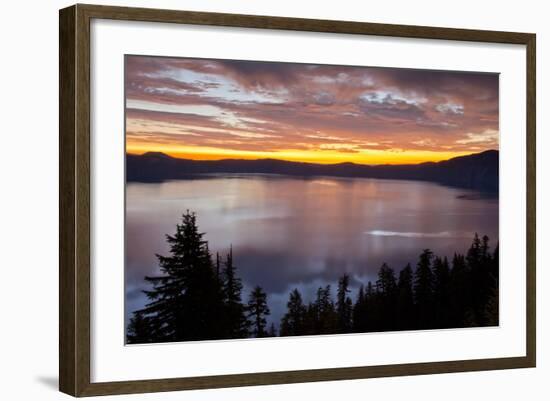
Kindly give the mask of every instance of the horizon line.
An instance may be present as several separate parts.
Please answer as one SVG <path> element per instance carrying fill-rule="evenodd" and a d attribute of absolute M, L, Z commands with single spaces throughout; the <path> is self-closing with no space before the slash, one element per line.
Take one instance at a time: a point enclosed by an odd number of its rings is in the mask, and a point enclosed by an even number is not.
<path fill-rule="evenodd" d="M 269 157 L 257 158 L 238 158 L 233 157 L 219 158 L 203 158 L 181 157 L 175 156 L 172 154 L 160 151 L 146 151 L 141 153 L 126 151 L 126 155 L 139 156 L 144 156 L 148 154 L 157 154 L 166 156 L 178 160 L 201 161 L 213 161 L 211 162 L 232 160 L 241 161 L 251 161 L 270 160 L 294 163 L 310 164 L 319 165 L 327 165 L 325 166 L 347 164 L 370 166 L 378 166 L 391 165 L 396 166 L 403 165 L 418 165 L 428 163 L 438 163 L 458 158 L 481 154 L 489 152 L 499 152 L 499 149 L 487 149 L 482 151 L 459 155 L 447 159 L 433 160 L 427 160 L 415 163 L 372 163 L 372 164 L 349 161 L 335 162 L 336 163 L 329 162 L 325 163 L 299 160 L 290 160 L 282 158 Z"/>

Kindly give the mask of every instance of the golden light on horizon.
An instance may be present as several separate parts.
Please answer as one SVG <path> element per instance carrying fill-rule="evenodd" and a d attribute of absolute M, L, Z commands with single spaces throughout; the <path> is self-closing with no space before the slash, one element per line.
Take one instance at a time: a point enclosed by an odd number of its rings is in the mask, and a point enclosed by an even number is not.
<path fill-rule="evenodd" d="M 410 70 L 399 69 L 217 60 L 142 57 L 134 56 L 126 60 L 126 144 L 128 153 L 162 152 L 174 157 L 200 160 L 239 159 L 272 159 L 329 164 L 348 162 L 363 164 L 414 164 L 431 161 L 435 162 L 498 148 L 499 139 L 498 114 L 499 74 L 477 74 L 446 71 Z"/>
<path fill-rule="evenodd" d="M 307 150 L 285 149 L 274 151 L 241 151 L 210 147 L 174 145 L 163 145 L 127 143 L 127 152 L 131 154 L 141 154 L 149 152 L 160 152 L 176 158 L 200 160 L 245 159 L 251 160 L 258 159 L 276 159 L 297 162 L 304 162 L 324 164 L 334 164 L 348 162 L 373 165 L 380 164 L 412 164 L 441 161 L 474 153 L 470 151 L 433 151 L 411 150 L 373 150 L 353 152 L 343 152 L 335 150 Z"/>

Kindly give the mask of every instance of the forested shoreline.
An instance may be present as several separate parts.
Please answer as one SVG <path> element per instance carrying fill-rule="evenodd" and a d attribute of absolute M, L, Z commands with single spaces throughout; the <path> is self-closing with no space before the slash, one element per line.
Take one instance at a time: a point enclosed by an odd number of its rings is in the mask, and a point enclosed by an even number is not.
<path fill-rule="evenodd" d="M 306 303 L 298 289 L 290 291 L 286 312 L 277 327 L 273 323 L 268 326 L 267 319 L 270 314 L 268 296 L 258 285 L 243 299 L 243 286 L 233 259 L 232 248 L 226 256 L 212 255 L 207 242 L 198 227 L 196 214 L 186 211 L 174 234 L 165 236 L 169 247 L 169 256 L 157 255 L 161 275 L 146 276 L 145 281 L 149 288 L 145 291 L 148 301 L 144 308 L 133 312 L 126 333 L 127 343 L 132 344 L 260 337 L 312 335 L 489 326 L 498 325 L 498 245 L 491 250 L 488 237 L 475 235 L 469 248 L 464 254 L 455 253 L 451 259 L 435 255 L 428 248 L 422 251 L 414 267 L 410 263 L 398 271 L 384 263 L 379 269 L 377 279 L 361 284 L 354 299 L 350 296 L 350 276 L 342 274 L 334 292 L 330 285 L 318 288 L 314 301 Z"/>

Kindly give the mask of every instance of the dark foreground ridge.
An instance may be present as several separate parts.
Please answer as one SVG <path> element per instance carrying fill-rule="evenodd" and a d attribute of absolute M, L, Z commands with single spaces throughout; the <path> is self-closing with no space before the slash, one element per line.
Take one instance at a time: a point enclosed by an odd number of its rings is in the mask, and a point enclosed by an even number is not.
<path fill-rule="evenodd" d="M 272 159 L 246 160 L 239 159 L 209 160 L 204 161 L 175 158 L 162 153 L 151 152 L 140 155 L 127 154 L 127 181 L 148 182 L 157 182 L 176 179 L 189 179 L 201 174 L 231 173 L 236 174 L 273 174 L 300 177 L 328 176 L 337 177 L 415 180 L 429 181 L 447 185 L 478 190 L 488 192 L 497 192 L 499 184 L 499 153 L 496 149 L 454 158 L 439 162 L 428 162 L 417 164 L 389 165 L 378 165 L 374 166 L 350 163 L 328 164 L 322 164 L 294 162 Z"/>

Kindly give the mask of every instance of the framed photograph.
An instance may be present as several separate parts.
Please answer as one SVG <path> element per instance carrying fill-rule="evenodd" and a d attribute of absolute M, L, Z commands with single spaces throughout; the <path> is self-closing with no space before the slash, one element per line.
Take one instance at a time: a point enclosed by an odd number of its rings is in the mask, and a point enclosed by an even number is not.
<path fill-rule="evenodd" d="M 76 396 L 147 392 L 535 367 L 535 34 L 179 11 L 76 5 L 60 11 L 60 391 Z"/>

